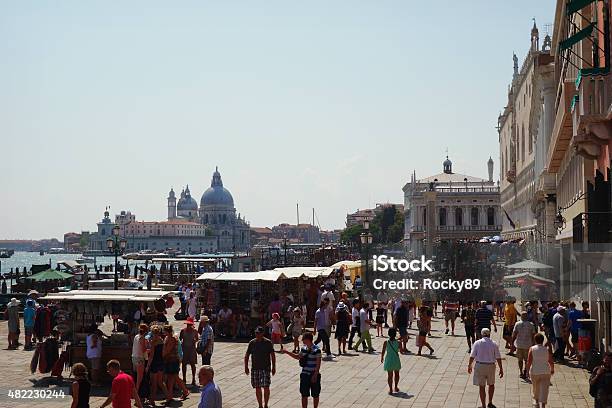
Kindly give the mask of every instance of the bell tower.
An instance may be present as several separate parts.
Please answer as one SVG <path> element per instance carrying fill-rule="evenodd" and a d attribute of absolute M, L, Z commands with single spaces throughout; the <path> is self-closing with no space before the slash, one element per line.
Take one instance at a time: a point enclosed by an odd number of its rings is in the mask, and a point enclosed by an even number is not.
<path fill-rule="evenodd" d="M 168 203 L 168 220 L 170 220 L 176 218 L 176 198 L 175 193 L 171 187 L 168 198 L 167 197 Z"/>

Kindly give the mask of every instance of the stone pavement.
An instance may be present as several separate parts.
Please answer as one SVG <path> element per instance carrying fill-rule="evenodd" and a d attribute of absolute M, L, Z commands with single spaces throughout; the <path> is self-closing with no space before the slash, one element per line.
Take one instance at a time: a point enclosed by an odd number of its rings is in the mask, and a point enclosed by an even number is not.
<path fill-rule="evenodd" d="M 384 339 L 375 337 L 375 329 L 371 330 L 375 346 L 378 351 L 373 355 L 355 353 L 323 362 L 321 371 L 322 377 L 321 406 L 338 408 L 359 407 L 405 407 L 422 408 L 427 407 L 470 408 L 479 406 L 477 387 L 473 386 L 471 376 L 467 374 L 468 353 L 461 325 L 457 329 L 455 337 L 444 335 L 444 324 L 442 319 L 434 319 L 432 337 L 429 341 L 436 350 L 434 357 L 402 356 L 402 367 L 399 387 L 404 392 L 398 396 L 387 396 L 386 374 L 383 370 L 379 354 Z M 7 350 L 7 321 L 0 321 L 0 364 L 3 368 L 0 383 L 0 407 L 31 407 L 33 403 L 46 407 L 69 407 L 71 399 L 67 394 L 65 398 L 35 399 L 8 399 L 8 390 L 63 390 L 67 393 L 69 381 L 59 387 L 44 374 L 30 374 L 29 367 L 32 352 L 20 350 L 13 351 Z M 257 407 L 249 376 L 245 375 L 243 369 L 243 359 L 246 343 L 216 342 L 212 363 L 216 371 L 215 378 L 223 393 L 224 407 L 230 408 Z M 552 381 L 548 407 L 593 407 L 593 400 L 588 394 L 588 373 L 584 370 L 566 366 L 557 366 Z M 298 362 L 285 355 L 277 354 L 277 373 L 272 380 L 270 408 L 300 407 Z M 505 378 L 497 379 L 494 403 L 501 408 L 531 407 L 530 385 L 519 379 L 516 357 L 504 356 Z M 190 397 L 185 401 L 175 401 L 171 407 L 197 407 L 199 400 L 198 389 L 194 388 Z M 109 389 L 99 389 L 92 392 L 91 407 L 100 406 Z M 500 324 L 500 331 L 493 337 L 503 346 Z M 409 343 L 411 351 L 415 351 L 414 336 Z M 183 326 L 176 321 L 174 326 L 177 331 Z M 104 332 L 111 331 L 105 326 Z"/>

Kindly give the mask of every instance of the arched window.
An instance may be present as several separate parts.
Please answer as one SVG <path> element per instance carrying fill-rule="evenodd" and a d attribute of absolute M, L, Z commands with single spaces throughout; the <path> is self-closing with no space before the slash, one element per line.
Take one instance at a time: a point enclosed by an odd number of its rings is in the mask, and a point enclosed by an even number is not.
<path fill-rule="evenodd" d="M 447 224 L 447 211 L 445 207 L 441 207 L 439 210 L 439 225 L 442 226 L 446 226 Z"/>
<path fill-rule="evenodd" d="M 461 207 L 457 207 L 455 211 L 455 225 L 458 226 L 462 226 L 463 224 L 463 212 Z"/>
<path fill-rule="evenodd" d="M 495 211 L 493 207 L 489 207 L 487 210 L 487 225 L 491 226 L 495 225 Z"/>
<path fill-rule="evenodd" d="M 226 224 L 227 219 L 226 214 L 223 214 L 222 219 L 222 223 L 225 224 Z"/>
<path fill-rule="evenodd" d="M 479 225 L 479 210 L 477 207 L 473 207 L 471 210 L 471 225 L 475 226 L 478 225 Z"/>

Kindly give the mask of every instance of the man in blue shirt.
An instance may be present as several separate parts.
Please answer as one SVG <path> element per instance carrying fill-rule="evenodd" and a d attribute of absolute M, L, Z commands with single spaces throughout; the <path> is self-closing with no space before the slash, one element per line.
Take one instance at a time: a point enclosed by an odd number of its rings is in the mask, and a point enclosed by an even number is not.
<path fill-rule="evenodd" d="M 579 333 L 577 332 L 581 329 L 581 324 L 576 320 L 584 318 L 582 310 L 577 310 L 575 302 L 571 302 L 569 306 L 568 318 L 570 322 L 571 345 L 569 345 L 570 349 L 570 356 L 576 355 Z"/>
<path fill-rule="evenodd" d="M 199 383 L 202 385 L 201 396 L 198 408 L 222 408 L 222 395 L 218 386 L 214 381 L 214 370 L 212 366 L 208 365 L 203 365 L 198 372 Z"/>
<path fill-rule="evenodd" d="M 35 301 L 32 299 L 28 299 L 26 302 L 26 306 L 23 313 L 24 320 L 25 336 L 25 343 L 24 350 L 32 350 L 32 338 L 36 312 Z"/>

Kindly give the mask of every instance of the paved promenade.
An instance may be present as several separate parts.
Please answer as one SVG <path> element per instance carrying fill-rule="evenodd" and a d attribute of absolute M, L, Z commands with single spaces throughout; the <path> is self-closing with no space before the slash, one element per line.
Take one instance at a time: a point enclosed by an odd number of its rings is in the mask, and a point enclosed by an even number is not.
<path fill-rule="evenodd" d="M 434 357 L 403 356 L 400 386 L 402 393 L 397 396 L 387 396 L 386 374 L 383 370 L 379 352 L 382 348 L 382 338 L 376 338 L 373 330 L 374 347 L 378 350 L 374 355 L 355 353 L 335 358 L 322 364 L 322 390 L 320 406 L 337 408 L 360 407 L 378 407 L 449 408 L 478 407 L 478 389 L 471 384 L 471 376 L 467 374 L 468 354 L 462 327 L 457 330 L 457 336 L 453 337 L 444 335 L 443 320 L 434 319 L 432 337 L 430 342 L 436 351 Z M 68 390 L 68 380 L 60 388 L 44 374 L 30 374 L 29 367 L 32 352 L 20 350 L 12 351 L 7 350 L 7 322 L 3 320 L 0 324 L 0 364 L 3 368 L 0 383 L 0 407 L 30 407 L 34 404 L 43 403 L 45 407 L 70 407 L 70 397 L 41 400 L 10 400 L 7 395 L 9 390 Z M 243 359 L 246 343 L 217 342 L 212 362 L 216 372 L 215 379 L 223 393 L 224 407 L 230 408 L 257 407 L 249 376 L 245 375 L 243 369 Z M 593 400 L 588 394 L 588 373 L 584 370 L 558 365 L 552 381 L 548 407 L 593 407 Z M 270 408 L 300 407 L 298 387 L 300 369 L 297 361 L 277 353 L 277 372 L 272 381 Z M 494 403 L 501 408 L 531 407 L 530 386 L 518 378 L 517 358 L 504 355 L 505 378 L 497 381 Z M 172 407 L 197 407 L 199 396 L 197 388 L 193 388 L 191 396 L 185 401 L 175 401 Z M 109 389 L 99 389 L 92 392 L 91 407 L 100 406 Z M 412 337 L 409 349 L 415 350 L 414 341 Z M 175 330 L 181 329 L 182 324 L 174 323 Z M 501 344 L 499 332 L 493 337 Z M 105 326 L 105 332 L 111 331 Z"/>

